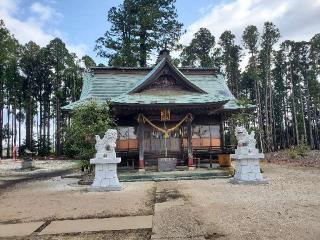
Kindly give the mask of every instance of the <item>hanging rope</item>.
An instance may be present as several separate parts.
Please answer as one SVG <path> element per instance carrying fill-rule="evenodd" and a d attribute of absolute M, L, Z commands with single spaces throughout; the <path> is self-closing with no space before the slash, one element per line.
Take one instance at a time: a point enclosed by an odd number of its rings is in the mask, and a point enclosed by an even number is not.
<path fill-rule="evenodd" d="M 147 123 L 146 122 L 151 126 L 157 130 L 163 133 L 165 138 L 167 138 L 169 137 L 169 133 L 177 129 L 182 124 L 187 120 L 192 118 L 192 116 L 189 112 L 183 119 L 174 126 L 168 129 L 164 128 L 162 128 L 158 126 L 153 123 L 146 117 L 142 114 L 139 114 L 138 119 L 139 123 L 141 121 L 143 121 L 143 123 Z"/>

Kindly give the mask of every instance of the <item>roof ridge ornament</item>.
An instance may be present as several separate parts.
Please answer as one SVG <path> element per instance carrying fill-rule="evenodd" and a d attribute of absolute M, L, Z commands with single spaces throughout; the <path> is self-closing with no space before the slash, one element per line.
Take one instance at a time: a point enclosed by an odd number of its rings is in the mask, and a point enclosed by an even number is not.
<path fill-rule="evenodd" d="M 165 48 L 161 50 L 160 49 L 159 53 L 156 63 L 157 65 L 163 58 L 167 58 L 168 61 L 171 61 L 170 50 L 169 50 Z"/>

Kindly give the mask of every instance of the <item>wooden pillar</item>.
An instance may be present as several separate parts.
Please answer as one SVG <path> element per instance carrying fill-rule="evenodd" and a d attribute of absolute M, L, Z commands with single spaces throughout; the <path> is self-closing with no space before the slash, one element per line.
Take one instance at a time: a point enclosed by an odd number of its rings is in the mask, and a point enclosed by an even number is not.
<path fill-rule="evenodd" d="M 226 152 L 225 140 L 224 118 L 225 117 L 221 116 L 220 121 L 220 142 L 222 153 L 218 154 L 218 160 L 220 167 L 231 167 L 231 162 L 230 153 Z"/>
<path fill-rule="evenodd" d="M 144 162 L 144 124 L 142 119 L 139 119 L 138 134 L 139 153 L 139 171 L 145 171 Z"/>
<path fill-rule="evenodd" d="M 225 149 L 225 136 L 224 131 L 225 133 L 224 128 L 224 120 L 225 119 L 221 118 L 220 123 L 220 147 L 223 152 Z"/>
<path fill-rule="evenodd" d="M 188 164 L 189 170 L 195 169 L 194 168 L 193 156 L 192 139 L 192 120 L 191 116 L 188 120 L 187 125 L 187 129 L 188 151 Z"/>

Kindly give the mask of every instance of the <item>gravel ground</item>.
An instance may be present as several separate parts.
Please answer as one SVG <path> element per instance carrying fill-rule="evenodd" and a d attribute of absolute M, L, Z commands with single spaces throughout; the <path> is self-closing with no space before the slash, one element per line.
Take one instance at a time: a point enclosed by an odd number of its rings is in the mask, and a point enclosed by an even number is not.
<path fill-rule="evenodd" d="M 18 164 L 19 160 L 18 159 L 16 164 L 12 159 L 7 159 L 5 160 L 1 160 L 0 163 L 0 176 L 4 177 L 11 176 L 17 176 L 28 175 L 40 172 L 50 172 L 55 170 L 64 169 L 77 168 L 79 165 L 79 161 L 73 160 L 34 160 L 33 162 L 34 166 L 34 170 L 19 170 L 15 168 L 20 165 Z"/>
<path fill-rule="evenodd" d="M 230 184 L 228 179 L 197 180 L 164 182 L 157 183 L 151 182 L 142 182 L 124 183 L 124 190 L 120 192 L 98 193 L 89 193 L 84 191 L 84 187 L 75 186 L 76 180 L 55 178 L 50 180 L 37 181 L 18 185 L 5 191 L 0 197 L 0 222 L 26 222 L 40 220 L 67 219 L 77 218 L 140 215 L 153 214 L 154 202 L 157 201 L 153 225 L 153 237 L 160 237 L 164 232 L 167 237 L 177 237 L 182 229 L 190 239 L 198 239 L 201 234 L 206 239 L 255 239 L 300 239 L 320 239 L 320 168 L 296 167 L 289 165 L 279 165 L 268 163 L 262 163 L 263 176 L 270 181 L 270 185 L 238 185 Z M 118 233 L 93 233 L 62 236 L 48 236 L 48 239 L 150 239 L 150 233 L 132 233 L 124 234 Z M 37 239 L 35 235 L 29 239 Z"/>
<path fill-rule="evenodd" d="M 77 174 L 79 171 L 79 161 L 69 160 L 35 160 L 33 164 L 34 164 L 34 168 L 30 170 L 30 169 L 21 170 L 15 168 L 19 166 L 19 161 L 16 162 L 11 159 L 0 160 L 0 195 L 6 188 L 11 187 L 18 184 L 41 179 L 49 178 L 66 174 L 75 173 Z"/>
<path fill-rule="evenodd" d="M 207 239 L 245 239 L 312 239 L 320 239 L 320 170 L 309 168 L 297 168 L 279 165 L 269 164 L 261 164 L 264 171 L 264 176 L 270 180 L 270 184 L 265 186 L 261 185 L 232 185 L 221 179 L 202 181 L 190 181 L 180 182 L 177 188 L 191 202 L 193 213 L 205 230 Z"/>

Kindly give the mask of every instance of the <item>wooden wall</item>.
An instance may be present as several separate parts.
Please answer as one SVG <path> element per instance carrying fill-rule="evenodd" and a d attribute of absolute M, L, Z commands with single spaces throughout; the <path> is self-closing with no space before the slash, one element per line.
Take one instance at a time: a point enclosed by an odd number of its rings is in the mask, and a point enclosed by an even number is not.
<path fill-rule="evenodd" d="M 193 149 L 207 149 L 211 148 L 216 149 L 221 147 L 220 131 L 220 127 L 217 125 L 194 125 L 193 130 L 192 143 Z M 138 149 L 138 141 L 135 134 L 137 130 L 133 127 L 123 127 L 119 129 L 119 137 L 117 141 L 117 150 L 123 151 L 127 151 L 134 150 Z M 150 126 L 146 126 L 145 129 L 144 148 L 145 152 L 149 152 L 160 153 L 164 151 L 165 147 L 165 142 L 161 133 L 155 135 L 154 130 Z M 168 151 L 177 152 L 187 148 L 187 140 L 184 127 L 182 127 L 175 132 L 171 134 L 170 138 L 166 139 Z"/>

